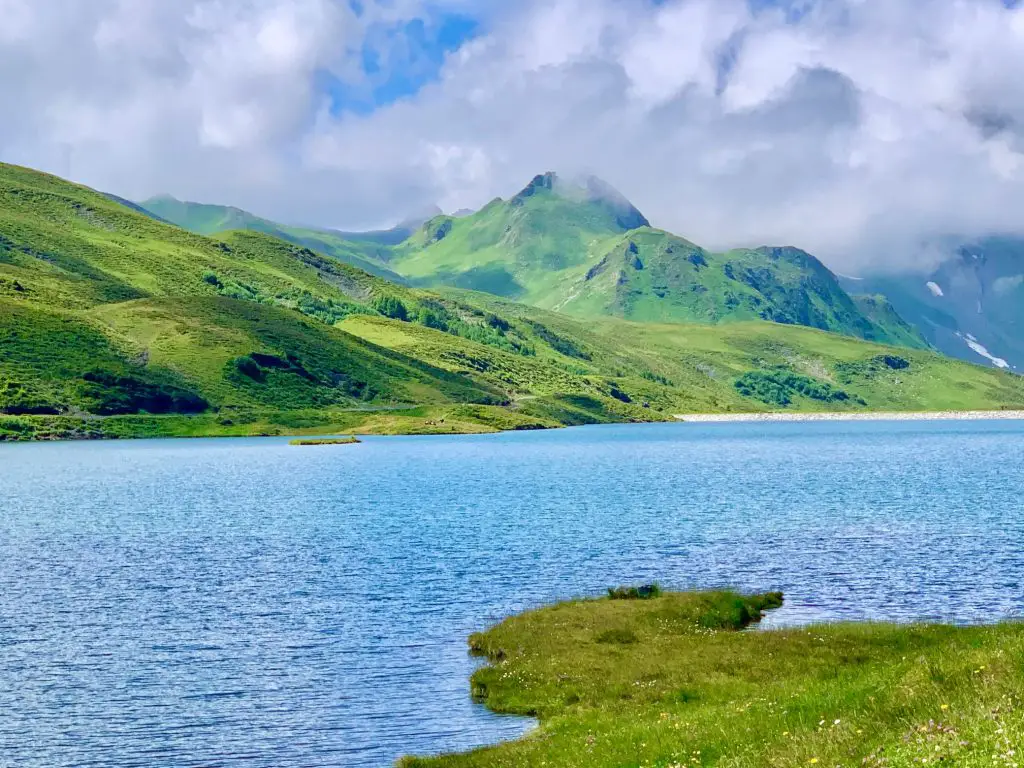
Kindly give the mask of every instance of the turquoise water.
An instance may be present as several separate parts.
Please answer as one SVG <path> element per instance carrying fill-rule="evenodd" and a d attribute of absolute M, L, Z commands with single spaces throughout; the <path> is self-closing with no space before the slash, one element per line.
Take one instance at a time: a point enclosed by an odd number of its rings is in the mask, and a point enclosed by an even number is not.
<path fill-rule="evenodd" d="M 1006 422 L 618 425 L 479 437 L 370 439 L 356 446 L 297 448 L 277 439 L 0 445 L 0 766 L 385 766 L 400 755 L 461 749 L 520 734 L 524 721 L 491 715 L 468 700 L 466 636 L 514 611 L 569 596 L 596 594 L 611 585 L 655 580 L 676 588 L 725 585 L 786 591 L 787 604 L 770 623 L 844 619 L 932 619 L 972 622 L 1022 616 L 1024 424 Z"/>

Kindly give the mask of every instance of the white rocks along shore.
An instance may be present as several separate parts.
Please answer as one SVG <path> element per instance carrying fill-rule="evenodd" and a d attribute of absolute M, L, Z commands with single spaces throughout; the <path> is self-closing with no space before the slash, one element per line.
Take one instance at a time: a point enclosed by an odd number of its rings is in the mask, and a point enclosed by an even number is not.
<path fill-rule="evenodd" d="M 710 414 L 674 414 L 675 419 L 686 422 L 794 422 L 817 421 L 919 421 L 942 420 L 1024 420 L 1024 410 L 997 410 L 995 411 L 946 411 L 924 412 L 891 412 L 887 411 L 865 412 L 808 412 L 804 413 L 790 412 L 732 413 Z"/>

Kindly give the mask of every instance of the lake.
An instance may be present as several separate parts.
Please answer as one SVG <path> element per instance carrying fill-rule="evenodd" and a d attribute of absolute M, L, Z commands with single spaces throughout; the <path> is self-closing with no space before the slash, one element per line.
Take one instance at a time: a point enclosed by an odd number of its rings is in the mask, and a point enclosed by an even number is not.
<path fill-rule="evenodd" d="M 570 596 L 599 594 L 608 586 L 653 581 L 675 588 L 724 585 L 786 591 L 787 604 L 766 623 L 859 619 L 990 621 L 1024 615 L 1024 552 L 1024 422 L 927 422 L 632 425 L 470 437 L 369 438 L 359 446 L 291 447 L 285 439 L 147 441 L 110 443 L 0 444 L 0 766 L 387 766 L 399 755 L 463 749 L 518 735 L 529 723 L 495 716 L 469 701 L 467 635 L 511 613 Z"/>

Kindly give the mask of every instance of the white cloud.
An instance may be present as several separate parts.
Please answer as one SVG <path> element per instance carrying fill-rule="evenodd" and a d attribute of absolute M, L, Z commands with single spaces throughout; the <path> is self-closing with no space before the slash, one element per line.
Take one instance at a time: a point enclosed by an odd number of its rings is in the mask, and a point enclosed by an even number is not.
<path fill-rule="evenodd" d="M 770 243 L 798 244 L 845 268 L 934 257 L 919 247 L 922 240 L 952 232 L 972 236 L 998 231 L 1024 234 L 1018 202 L 1024 194 L 1024 93 L 1017 82 L 1024 67 L 1024 10 L 1008 9 L 998 0 L 812 0 L 753 12 L 744 0 L 535 0 L 499 5 L 481 1 L 378 0 L 356 15 L 345 0 L 49 0 L 0 0 L 0 93 L 6 116 L 0 123 L 0 158 L 45 168 L 135 198 L 164 190 L 183 197 L 232 203 L 281 219 L 350 227 L 382 224 L 435 201 L 452 210 L 512 193 L 538 171 L 595 172 L 622 190 L 657 224 L 710 246 Z M 437 83 L 368 115 L 331 112 L 321 86 L 327 74 L 368 90 L 360 65 L 363 45 L 378 47 L 382 64 L 409 60 L 381 25 L 430 16 L 440 6 L 488 11 L 487 33 L 448 57 Z"/>

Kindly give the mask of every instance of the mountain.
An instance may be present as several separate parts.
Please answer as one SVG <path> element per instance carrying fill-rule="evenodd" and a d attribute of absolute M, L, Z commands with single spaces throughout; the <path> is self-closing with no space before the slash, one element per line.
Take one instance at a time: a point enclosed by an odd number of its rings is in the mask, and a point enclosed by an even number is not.
<path fill-rule="evenodd" d="M 895 349 L 801 327 L 748 321 L 719 327 L 642 324 L 611 318 L 584 321 L 482 294 L 455 290 L 429 292 L 390 282 L 306 247 L 259 232 L 242 230 L 209 238 L 154 219 L 90 189 L 27 169 L 0 165 L 0 438 L 198 434 L 251 434 L 304 431 L 449 432 L 667 418 L 678 412 L 765 410 L 980 408 L 1024 404 L 1024 379 L 919 351 Z"/>
<path fill-rule="evenodd" d="M 794 248 L 743 249 L 716 255 L 670 233 L 652 228 L 644 215 L 614 188 L 594 176 L 570 181 L 551 172 L 539 175 L 510 200 L 496 199 L 479 211 L 411 219 L 390 230 L 362 233 L 310 230 L 279 225 L 236 208 L 184 203 L 165 196 L 142 203 L 145 210 L 203 235 L 238 229 L 261 231 L 319 251 L 377 275 L 424 288 L 454 287 L 485 292 L 586 318 L 611 316 L 640 321 L 717 323 L 756 319 L 814 327 L 870 340 L 922 348 L 928 343 L 890 307 L 885 311 L 855 302 L 826 268 L 811 255 Z"/>
<path fill-rule="evenodd" d="M 917 328 L 932 346 L 950 356 L 1003 368 L 1024 369 L 1024 240 L 1008 237 L 992 237 L 959 247 L 953 257 L 931 272 L 924 273 L 869 276 L 861 279 L 847 278 L 843 281 L 850 291 L 865 291 L 884 295 L 900 315 Z"/>
<path fill-rule="evenodd" d="M 105 197 L 112 201 L 163 223 L 173 223 L 168 220 L 132 201 L 110 193 L 103 193 Z"/>
<path fill-rule="evenodd" d="M 644 215 L 609 185 L 593 177 L 574 184 L 550 173 L 535 177 L 527 187 L 508 201 L 497 199 L 477 213 L 459 219 L 443 216 L 431 220 L 414 236 L 393 251 L 387 265 L 418 286 L 450 285 L 483 291 L 585 318 L 610 316 L 639 321 L 716 323 L 752 319 L 809 326 L 867 339 L 922 348 L 928 344 L 892 311 L 869 314 L 843 290 L 835 276 L 811 255 L 794 248 L 762 248 L 713 253 L 675 235 L 651 227 Z"/>
<path fill-rule="evenodd" d="M 241 209 L 229 206 L 180 201 L 168 195 L 160 195 L 137 204 L 117 199 L 122 203 L 150 214 L 161 220 L 202 235 L 214 235 L 235 230 L 261 232 L 324 253 L 372 274 L 400 283 L 402 278 L 385 266 L 380 259 L 381 254 L 387 254 L 389 247 L 408 238 L 423 221 L 416 220 L 407 222 L 391 230 L 361 233 L 344 233 L 332 230 L 287 226 L 254 215 Z"/>
<path fill-rule="evenodd" d="M 432 205 L 417 214 L 407 217 L 396 225 L 387 229 L 367 231 L 333 231 L 331 232 L 346 241 L 360 243 L 372 243 L 389 246 L 397 245 L 411 237 L 418 229 L 431 219 L 444 213 L 437 205 Z"/>
<path fill-rule="evenodd" d="M 917 327 L 906 321 L 898 312 L 886 296 L 878 294 L 874 295 L 851 294 L 851 298 L 864 316 L 870 320 L 876 327 L 884 329 L 886 340 L 890 343 L 906 347 L 914 347 L 931 346 Z"/>
<path fill-rule="evenodd" d="M 614 241 L 584 273 L 563 284 L 539 303 L 581 317 L 613 316 L 642 321 L 714 323 L 753 319 L 818 328 L 866 339 L 920 348 L 928 345 L 893 312 L 868 312 L 842 289 L 834 275 L 811 255 L 794 247 L 741 249 L 715 254 L 667 232 L 644 227 L 632 231 Z"/>
<path fill-rule="evenodd" d="M 431 219 L 415 235 L 395 250 L 387 264 L 417 285 L 447 285 L 476 290 L 534 303 L 550 290 L 550 286 L 588 262 L 592 246 L 634 228 L 650 225 L 646 218 L 621 195 L 595 177 L 571 183 L 551 172 L 536 176 L 525 188 L 508 200 L 496 199 L 477 212 L 460 217 L 441 216 Z"/>

